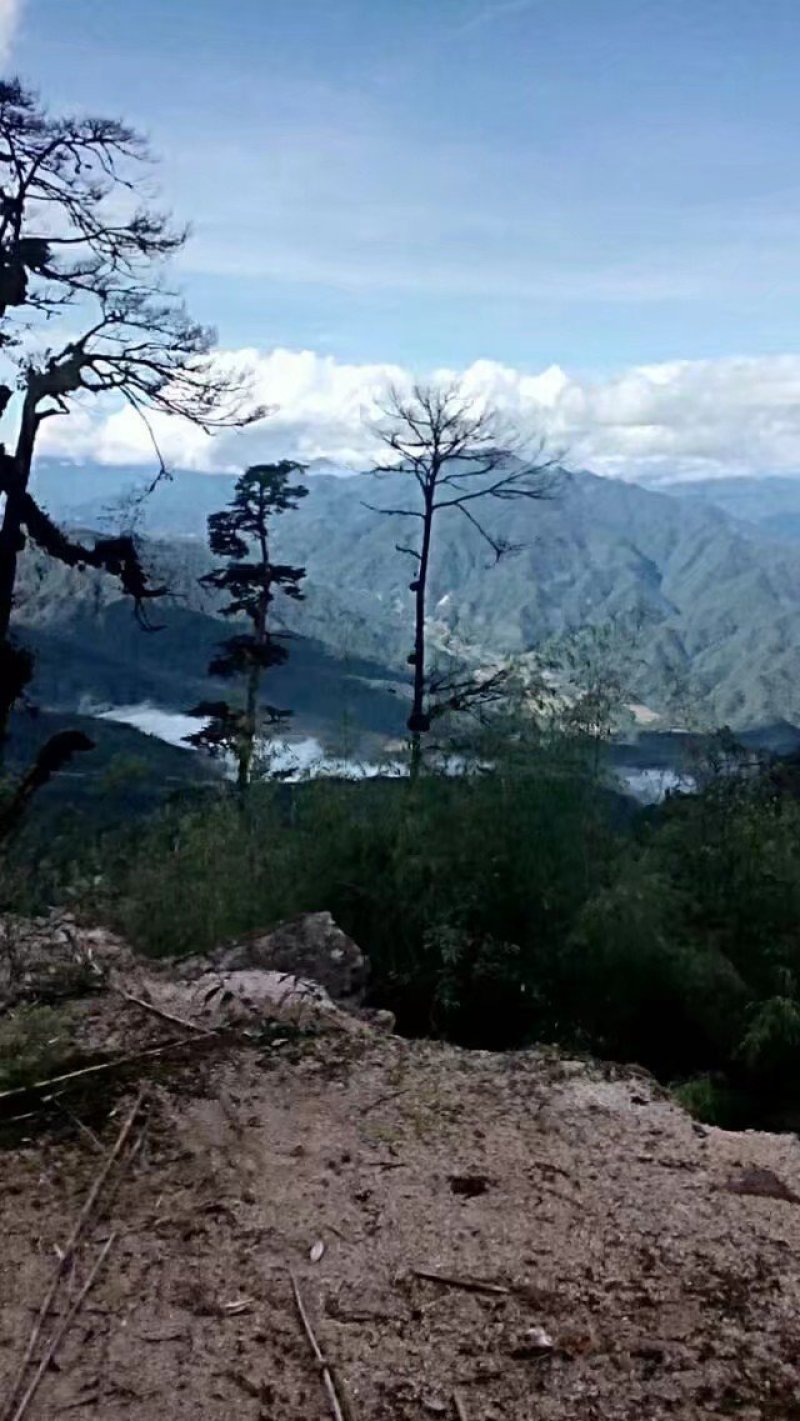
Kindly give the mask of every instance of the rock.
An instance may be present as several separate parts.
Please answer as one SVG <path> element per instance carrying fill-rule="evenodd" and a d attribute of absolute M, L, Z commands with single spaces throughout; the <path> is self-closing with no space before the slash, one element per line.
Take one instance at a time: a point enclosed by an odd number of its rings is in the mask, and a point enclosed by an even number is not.
<path fill-rule="evenodd" d="M 194 983 L 186 994 L 192 1017 L 202 1017 L 213 1020 L 214 1024 L 232 1024 L 254 1018 L 273 1015 L 273 1008 L 329 1008 L 333 1004 L 327 992 L 317 984 L 278 971 L 259 969 L 247 969 L 205 974 Z"/>
<path fill-rule="evenodd" d="M 189 980 L 171 978 L 163 972 L 140 976 L 136 985 L 141 998 L 155 1007 L 205 1028 L 214 1029 L 235 1028 L 266 1021 L 281 1022 L 303 1028 L 333 1028 L 351 1035 L 370 1035 L 373 1029 L 360 1018 L 358 1011 L 334 1002 L 325 989 L 315 982 L 270 969 L 250 968 L 244 969 L 207 971 Z"/>
<path fill-rule="evenodd" d="M 297 979 L 318 984 L 333 1000 L 350 1005 L 362 1003 L 365 992 L 368 973 L 368 962 L 361 950 L 337 925 L 329 911 L 305 914 L 281 924 L 269 933 L 254 935 L 226 949 L 214 959 L 215 966 L 224 972 L 257 969 L 288 974 Z"/>

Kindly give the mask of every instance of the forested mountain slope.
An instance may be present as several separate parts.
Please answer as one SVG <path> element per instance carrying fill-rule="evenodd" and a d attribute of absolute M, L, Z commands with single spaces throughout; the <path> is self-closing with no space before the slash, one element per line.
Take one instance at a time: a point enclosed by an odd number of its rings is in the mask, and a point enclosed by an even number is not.
<path fill-rule="evenodd" d="M 617 623 L 627 640 L 633 693 L 656 708 L 693 704 L 705 719 L 745 726 L 783 719 L 800 724 L 800 548 L 752 534 L 703 501 L 673 498 L 614 480 L 579 474 L 566 477 L 550 501 L 486 502 L 482 514 L 491 531 L 522 547 L 496 566 L 487 544 L 456 510 L 437 521 L 429 603 L 434 639 L 479 660 L 528 653 L 589 623 Z M 346 478 L 312 474 L 309 495 L 297 511 L 280 520 L 275 537 L 283 556 L 308 568 L 306 601 L 290 609 L 292 625 L 340 657 L 364 658 L 401 671 L 409 648 L 411 563 L 395 549 L 415 535 L 416 520 L 381 516 L 364 503 L 402 508 L 413 493 L 398 475 L 379 480 L 363 475 Z M 116 592 L 93 577 L 46 568 L 34 554 L 28 560 L 17 620 L 23 625 L 61 629 L 74 614 L 68 592 L 77 591 L 83 616 L 93 617 Z M 147 503 L 145 524 L 157 536 L 161 531 L 161 498 L 168 499 L 167 524 L 197 535 L 210 506 L 222 506 L 229 495 L 229 478 L 182 473 Z M 169 580 L 179 607 L 197 614 L 214 612 L 195 580 L 208 561 L 202 541 L 197 536 L 156 540 L 148 549 L 158 573 Z M 197 675 L 201 675 L 211 628 L 186 626 L 180 665 L 196 656 Z"/>

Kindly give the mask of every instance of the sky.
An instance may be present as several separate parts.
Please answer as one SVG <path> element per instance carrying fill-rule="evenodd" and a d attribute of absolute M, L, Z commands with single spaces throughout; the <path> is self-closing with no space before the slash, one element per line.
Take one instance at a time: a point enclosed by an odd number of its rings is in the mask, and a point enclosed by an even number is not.
<path fill-rule="evenodd" d="M 118 113 L 146 130 L 162 160 L 159 180 L 169 204 L 195 228 L 179 269 L 192 312 L 216 326 L 221 349 L 251 352 L 259 388 L 278 412 L 246 448 L 356 462 L 366 456 L 362 418 L 386 378 L 465 370 L 471 385 L 602 473 L 654 477 L 800 471 L 800 10 L 795 0 L 194 0 L 0 0 L 0 40 L 7 67 L 38 87 L 52 107 Z M 49 431 L 54 452 L 118 461 L 148 457 L 146 443 L 130 417 L 113 415 Z M 238 455 L 236 440 L 211 447 L 186 430 L 173 430 L 168 443 L 176 461 L 212 468 Z"/>

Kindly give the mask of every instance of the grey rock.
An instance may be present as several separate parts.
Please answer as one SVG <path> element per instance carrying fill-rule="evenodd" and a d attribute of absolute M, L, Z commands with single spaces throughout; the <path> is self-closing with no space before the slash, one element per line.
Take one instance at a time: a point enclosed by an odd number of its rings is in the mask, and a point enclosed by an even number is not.
<path fill-rule="evenodd" d="M 363 1001 L 368 977 L 368 962 L 362 951 L 337 925 L 329 911 L 305 914 L 281 924 L 269 933 L 253 935 L 225 949 L 213 958 L 216 969 L 226 971 L 269 970 L 318 984 L 333 1000 L 350 1005 L 358 1005 Z"/>

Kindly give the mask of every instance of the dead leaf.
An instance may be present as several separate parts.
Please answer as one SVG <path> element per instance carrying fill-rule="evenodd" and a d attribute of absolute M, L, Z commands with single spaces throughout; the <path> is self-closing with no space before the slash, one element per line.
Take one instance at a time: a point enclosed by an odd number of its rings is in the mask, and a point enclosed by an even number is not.
<path fill-rule="evenodd" d="M 232 1316 L 241 1314 L 248 1311 L 252 1308 L 254 1300 L 250 1298 L 242 1297 L 222 1304 L 220 1309 L 223 1314 L 227 1316 Z"/>
<path fill-rule="evenodd" d="M 310 1261 L 313 1263 L 318 1263 L 324 1255 L 326 1250 L 326 1244 L 321 1240 L 317 1240 L 313 1245 L 310 1251 Z"/>

